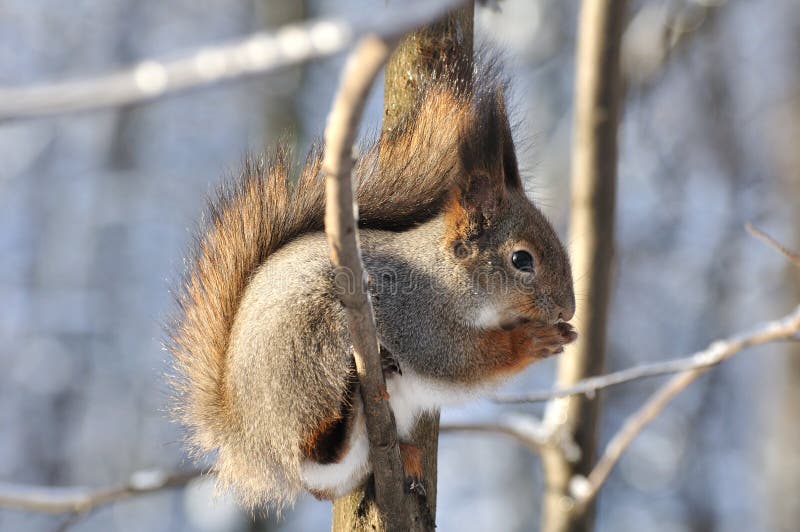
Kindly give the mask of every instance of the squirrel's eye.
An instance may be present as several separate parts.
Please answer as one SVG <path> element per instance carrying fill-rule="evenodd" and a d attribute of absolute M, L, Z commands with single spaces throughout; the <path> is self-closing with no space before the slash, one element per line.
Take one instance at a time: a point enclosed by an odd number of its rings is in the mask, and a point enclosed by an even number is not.
<path fill-rule="evenodd" d="M 511 258 L 512 263 L 516 269 L 525 272 L 534 272 L 534 263 L 532 255 L 528 252 L 523 250 L 513 251 Z"/>

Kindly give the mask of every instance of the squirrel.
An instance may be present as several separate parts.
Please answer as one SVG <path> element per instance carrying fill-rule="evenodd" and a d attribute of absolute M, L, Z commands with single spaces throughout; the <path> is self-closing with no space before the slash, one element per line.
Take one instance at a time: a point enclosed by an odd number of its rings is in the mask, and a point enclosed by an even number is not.
<path fill-rule="evenodd" d="M 553 227 L 524 193 L 504 99 L 505 86 L 495 67 L 476 68 L 470 84 L 438 79 L 422 90 L 415 111 L 360 152 L 353 171 L 362 258 L 367 273 L 391 407 L 395 417 L 406 475 L 417 480 L 421 473 L 419 450 L 406 442 L 419 413 L 466 400 L 488 390 L 538 360 L 560 352 L 578 336 L 570 323 L 575 306 L 569 258 Z M 312 148 L 296 180 L 290 177 L 291 155 L 286 148 L 277 148 L 270 160 L 247 160 L 239 177 L 222 186 L 211 203 L 182 283 L 168 347 L 173 355 L 177 418 L 188 428 L 190 447 L 199 454 L 216 453 L 215 468 L 221 488 L 231 488 L 243 504 L 283 507 L 305 489 L 321 499 L 339 497 L 364 483 L 371 472 L 363 411 L 346 320 L 334 286 L 334 273 L 323 228 L 325 202 L 320 148 Z"/>

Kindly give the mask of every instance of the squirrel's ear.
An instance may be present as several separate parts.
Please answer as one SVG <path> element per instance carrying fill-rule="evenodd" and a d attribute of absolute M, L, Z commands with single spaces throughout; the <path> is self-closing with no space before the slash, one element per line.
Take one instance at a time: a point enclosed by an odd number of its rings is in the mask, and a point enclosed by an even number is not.
<path fill-rule="evenodd" d="M 451 189 L 451 197 L 446 209 L 446 221 L 448 228 L 448 236 L 451 241 L 477 241 L 492 224 L 496 216 L 498 209 L 506 194 L 502 181 L 484 172 L 475 172 L 465 176 L 463 181 Z"/>
<path fill-rule="evenodd" d="M 468 212 L 482 212 L 486 218 L 493 218 L 497 210 L 498 206 L 505 196 L 505 190 L 501 182 L 497 178 L 482 172 L 477 172 L 467 176 L 463 184 L 457 188 L 458 194 L 459 202 L 464 210 Z"/>
<path fill-rule="evenodd" d="M 470 113 L 460 131 L 460 160 L 464 173 L 471 175 L 483 171 L 509 189 L 513 190 L 522 188 L 516 155 L 502 87 L 499 87 L 476 98 Z"/>
<path fill-rule="evenodd" d="M 454 239 L 465 240 L 477 240 L 491 224 L 509 191 L 522 188 L 511 132 L 501 87 L 477 96 L 459 132 L 459 155 L 461 168 L 452 191 L 447 211 L 447 220 Z"/>
<path fill-rule="evenodd" d="M 500 131 L 502 150 L 502 164 L 504 177 L 506 186 L 510 189 L 522 189 L 522 184 L 519 172 L 514 143 L 502 89 L 498 89 L 496 99 L 498 111 L 497 115 L 500 122 L 499 133 Z"/>

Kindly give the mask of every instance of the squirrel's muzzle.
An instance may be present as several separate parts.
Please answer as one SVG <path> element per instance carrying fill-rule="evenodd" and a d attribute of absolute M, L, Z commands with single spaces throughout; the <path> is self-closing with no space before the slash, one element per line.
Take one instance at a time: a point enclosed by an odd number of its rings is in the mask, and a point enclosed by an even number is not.
<path fill-rule="evenodd" d="M 558 321 L 569 322 L 574 317 L 575 311 L 575 298 L 571 290 L 567 293 L 558 298 L 553 296 L 553 307 L 551 317 L 551 322 L 560 322 Z"/>

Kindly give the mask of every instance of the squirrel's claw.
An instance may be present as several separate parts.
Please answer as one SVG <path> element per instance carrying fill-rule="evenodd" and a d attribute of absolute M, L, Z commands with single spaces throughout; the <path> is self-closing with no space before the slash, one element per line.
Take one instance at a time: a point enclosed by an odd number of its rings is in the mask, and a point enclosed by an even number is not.
<path fill-rule="evenodd" d="M 392 354 L 382 346 L 380 346 L 379 350 L 384 376 L 385 378 L 395 374 L 402 375 L 402 371 L 399 364 Z M 351 344 L 348 349 L 348 352 L 352 357 L 354 353 L 354 349 Z"/>
<path fill-rule="evenodd" d="M 577 334 L 574 328 L 571 324 L 564 322 L 560 322 L 553 325 L 549 325 L 535 324 L 531 326 L 531 332 L 533 339 L 531 354 L 535 359 L 545 358 L 562 353 L 565 345 L 571 343 L 577 338 Z"/>
<path fill-rule="evenodd" d="M 577 333 L 572 325 L 566 322 L 559 322 L 556 326 L 562 338 L 564 344 L 569 344 L 577 339 Z"/>
<path fill-rule="evenodd" d="M 385 378 L 391 376 L 395 374 L 402 375 L 402 371 L 399 364 L 392 354 L 382 346 L 380 348 L 380 352 L 382 367 Z"/>

